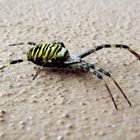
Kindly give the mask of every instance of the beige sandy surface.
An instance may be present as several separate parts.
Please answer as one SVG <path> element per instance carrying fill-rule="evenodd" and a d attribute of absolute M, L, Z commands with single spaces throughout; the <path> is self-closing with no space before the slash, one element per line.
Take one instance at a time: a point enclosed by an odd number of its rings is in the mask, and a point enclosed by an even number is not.
<path fill-rule="evenodd" d="M 80 70 L 48 69 L 43 70 L 36 79 L 32 81 L 33 74 L 35 74 L 37 66 L 31 63 L 24 63 L 17 65 L 11 66 L 0 72 L 0 140 L 101 140 L 140 140 L 140 62 L 131 54 L 128 51 L 119 49 L 104 49 L 86 58 L 87 62 L 96 63 L 100 66 L 110 70 L 118 82 L 127 94 L 134 107 L 129 107 L 117 88 L 112 84 L 111 80 L 106 79 L 112 91 L 120 111 L 116 111 L 104 85 L 94 76 Z M 78 54 L 97 45 L 107 43 L 120 43 L 129 45 L 140 53 L 140 0 L 52 0 L 0 0 L 0 65 L 4 65 L 9 60 L 23 57 L 31 46 L 15 46 L 9 47 L 8 44 L 20 42 L 34 41 L 39 42 L 44 39 L 47 43 L 55 40 L 64 42 L 67 48 L 74 54 Z"/>

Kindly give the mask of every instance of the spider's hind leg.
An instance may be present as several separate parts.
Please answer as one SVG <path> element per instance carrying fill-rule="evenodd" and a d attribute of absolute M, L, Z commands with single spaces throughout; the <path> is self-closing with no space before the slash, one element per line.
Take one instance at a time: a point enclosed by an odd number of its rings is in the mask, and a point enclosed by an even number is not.
<path fill-rule="evenodd" d="M 97 68 L 99 72 L 100 72 L 109 77 L 118 88 L 121 92 L 124 97 L 130 106 L 132 106 L 131 102 L 129 101 L 126 95 L 122 89 L 116 81 L 109 72 L 101 68 Z"/>
<path fill-rule="evenodd" d="M 79 62 L 79 67 L 84 70 L 91 72 L 89 73 L 96 75 L 94 76 L 98 76 L 96 77 L 101 80 L 101 82 L 102 80 L 109 94 L 116 109 L 117 111 L 118 109 L 118 108 L 113 96 L 112 95 L 112 94 L 109 87 L 108 86 L 105 80 L 104 80 L 101 72 L 95 69 L 95 66 L 92 64 L 87 63 L 85 62 L 81 62 L 80 64 Z"/>

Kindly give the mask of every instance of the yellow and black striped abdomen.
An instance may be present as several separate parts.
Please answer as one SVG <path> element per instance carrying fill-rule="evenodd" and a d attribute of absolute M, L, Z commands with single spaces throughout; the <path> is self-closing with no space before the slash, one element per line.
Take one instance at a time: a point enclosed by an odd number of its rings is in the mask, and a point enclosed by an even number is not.
<path fill-rule="evenodd" d="M 51 61 L 55 61 L 55 63 L 63 62 L 69 57 L 69 53 L 67 49 L 63 46 L 62 47 L 61 43 L 56 43 L 48 44 L 42 43 L 44 44 L 36 45 L 32 48 L 29 51 L 27 55 L 29 61 L 32 61 L 34 63 L 42 66 L 43 65 L 49 63 L 49 64 L 53 62 Z"/>

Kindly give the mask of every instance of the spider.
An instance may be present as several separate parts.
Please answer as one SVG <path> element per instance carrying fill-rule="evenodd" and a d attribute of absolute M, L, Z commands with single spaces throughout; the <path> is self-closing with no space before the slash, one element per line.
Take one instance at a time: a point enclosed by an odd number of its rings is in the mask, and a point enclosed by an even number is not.
<path fill-rule="evenodd" d="M 122 89 L 116 81 L 109 72 L 102 68 L 97 67 L 95 64 L 90 64 L 83 60 L 83 58 L 95 52 L 104 48 L 121 48 L 126 49 L 138 58 L 139 61 L 140 59 L 140 55 L 137 53 L 131 48 L 126 45 L 118 44 L 107 44 L 96 46 L 92 49 L 90 49 L 76 56 L 71 56 L 69 52 L 65 47 L 64 43 L 62 42 L 44 43 L 37 44 L 34 42 L 26 42 L 28 43 L 24 43 L 12 44 L 8 46 L 23 45 L 25 44 L 32 45 L 34 46 L 27 52 L 27 56 L 25 58 L 13 60 L 10 61 L 9 64 L 2 66 L 0 69 L 1 70 L 9 66 L 10 65 L 20 63 L 26 61 L 30 61 L 37 65 L 45 67 L 58 67 L 58 68 L 62 67 L 64 68 L 75 65 L 82 69 L 91 73 L 91 74 L 96 76 L 99 80 L 103 81 L 104 84 L 109 94 L 116 109 L 117 111 L 118 109 L 118 108 L 110 89 L 103 77 L 103 75 L 104 75 L 110 78 L 120 91 L 130 106 L 132 106 L 131 102 L 128 99 L 126 95 Z M 38 69 L 35 76 L 34 75 L 33 80 L 36 78 L 40 71 L 40 69 Z"/>

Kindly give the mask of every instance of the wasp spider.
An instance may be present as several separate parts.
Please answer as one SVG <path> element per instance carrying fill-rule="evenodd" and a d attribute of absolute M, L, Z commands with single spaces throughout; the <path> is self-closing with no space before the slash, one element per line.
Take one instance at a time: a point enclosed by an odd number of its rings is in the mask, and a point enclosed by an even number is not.
<path fill-rule="evenodd" d="M 61 42 L 56 42 L 48 44 L 44 43 L 37 44 L 34 42 L 28 42 L 26 43 L 12 44 L 8 46 L 22 45 L 26 44 L 30 45 L 34 45 L 33 46 L 28 52 L 26 57 L 24 58 L 10 61 L 9 64 L 2 66 L 0 69 L 1 70 L 10 65 L 20 63 L 26 61 L 30 61 L 37 65 L 45 67 L 68 67 L 72 65 L 76 65 L 80 68 L 84 70 L 89 72 L 94 75 L 105 84 L 105 86 L 111 98 L 116 109 L 118 110 L 118 109 L 117 105 L 107 84 L 103 77 L 103 75 L 104 75 L 110 78 L 120 91 L 130 106 L 131 106 L 131 104 L 126 95 L 122 89 L 116 81 L 109 72 L 103 69 L 98 67 L 94 64 L 87 63 L 87 62 L 83 60 L 83 58 L 95 52 L 104 48 L 121 48 L 126 49 L 138 58 L 139 61 L 140 59 L 140 55 L 137 53 L 131 48 L 126 45 L 118 44 L 107 44 L 96 46 L 92 49 L 90 49 L 84 52 L 79 55 L 75 56 L 71 56 L 69 52 L 65 47 L 65 45 Z M 38 74 L 39 74 L 40 70 L 39 69 L 36 73 L 36 74 L 33 79 L 35 79 Z"/>

